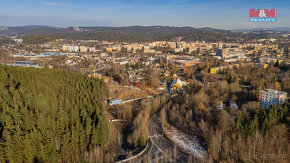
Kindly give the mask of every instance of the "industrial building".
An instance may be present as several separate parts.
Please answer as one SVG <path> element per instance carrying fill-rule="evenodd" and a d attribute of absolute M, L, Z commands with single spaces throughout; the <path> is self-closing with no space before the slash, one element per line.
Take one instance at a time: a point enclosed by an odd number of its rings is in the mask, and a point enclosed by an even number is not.
<path fill-rule="evenodd" d="M 112 100 L 108 100 L 110 101 L 108 102 L 110 106 L 117 105 L 117 104 L 121 104 L 122 102 L 122 100 L 120 99 L 110 99 Z"/>
<path fill-rule="evenodd" d="M 6 63 L 5 65 L 11 66 L 26 67 L 27 67 L 42 68 L 43 66 L 43 64 L 41 63 L 39 64 L 35 62 L 23 61 L 17 61 L 13 63 Z"/>

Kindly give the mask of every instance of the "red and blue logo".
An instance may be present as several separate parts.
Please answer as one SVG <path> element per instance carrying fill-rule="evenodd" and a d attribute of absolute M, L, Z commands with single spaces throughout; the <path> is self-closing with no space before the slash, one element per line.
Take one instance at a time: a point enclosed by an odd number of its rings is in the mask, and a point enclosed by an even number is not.
<path fill-rule="evenodd" d="M 249 21 L 252 22 L 276 22 L 277 20 L 277 10 L 275 9 L 250 9 Z"/>

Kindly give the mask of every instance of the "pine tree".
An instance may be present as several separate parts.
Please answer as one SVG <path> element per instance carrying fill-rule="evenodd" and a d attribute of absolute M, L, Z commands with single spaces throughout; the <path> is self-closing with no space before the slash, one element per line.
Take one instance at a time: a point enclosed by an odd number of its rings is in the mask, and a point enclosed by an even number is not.
<path fill-rule="evenodd" d="M 108 90 L 102 80 L 88 78 L 87 76 L 74 73 L 57 70 L 11 67 L 0 65 L 0 132 L 0 162 L 21 162 L 25 161 L 52 162 L 56 162 L 63 157 L 66 160 L 73 160 L 83 156 L 80 154 L 86 151 L 91 147 L 92 149 L 99 145 L 105 148 L 108 140 L 108 126 L 103 108 L 100 102 L 104 96 L 108 96 Z"/>

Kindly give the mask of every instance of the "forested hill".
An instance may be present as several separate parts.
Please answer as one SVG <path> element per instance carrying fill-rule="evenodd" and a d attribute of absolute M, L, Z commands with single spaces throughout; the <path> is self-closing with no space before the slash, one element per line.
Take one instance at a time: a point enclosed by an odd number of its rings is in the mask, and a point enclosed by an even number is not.
<path fill-rule="evenodd" d="M 56 39 L 79 40 L 101 40 L 105 41 L 130 42 L 162 41 L 177 41 L 175 40 L 192 41 L 200 40 L 207 41 L 245 41 L 254 39 L 265 38 L 279 38 L 282 36 L 280 34 L 276 34 L 271 29 L 269 34 L 269 30 L 262 30 L 244 33 L 239 31 L 216 29 L 207 27 L 203 28 L 184 27 L 164 26 L 138 26 L 116 27 L 75 27 L 61 28 L 45 26 L 22 26 L 18 27 L 0 27 L 0 35 L 7 36 L 16 36 L 23 39 L 24 43 L 31 44 L 37 44 L 52 41 Z M 286 34 L 290 32 L 282 31 Z"/>
<path fill-rule="evenodd" d="M 24 40 L 24 43 L 32 44 L 36 44 L 41 43 L 52 41 L 56 39 L 81 40 L 98 40 L 128 42 L 139 42 L 160 40 L 173 41 L 180 38 L 185 41 L 191 41 L 202 40 L 207 41 L 228 40 L 239 40 L 243 35 L 243 39 L 249 37 L 239 32 L 233 31 L 208 28 L 179 27 L 167 26 L 139 26 L 117 27 L 76 27 L 60 28 L 44 26 L 25 26 L 21 27 L 0 27 L 0 35 L 14 36 L 18 36 Z"/>
<path fill-rule="evenodd" d="M 59 70 L 39 69 L 30 68 L 10 67 L 0 65 L 0 162 L 21 162 L 24 160 L 28 162 L 58 162 L 56 161 L 69 162 L 72 160 L 77 160 L 82 157 L 85 151 L 88 151 L 98 145 L 105 148 L 108 140 L 108 128 L 104 110 L 100 101 L 106 96 L 108 96 L 108 91 L 103 80 L 97 80 L 83 75 Z"/>

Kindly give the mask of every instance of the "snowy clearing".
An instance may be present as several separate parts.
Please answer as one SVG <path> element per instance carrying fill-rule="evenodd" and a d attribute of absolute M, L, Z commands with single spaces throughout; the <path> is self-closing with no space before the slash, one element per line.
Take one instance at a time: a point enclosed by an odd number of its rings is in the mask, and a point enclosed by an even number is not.
<path fill-rule="evenodd" d="M 200 145 L 198 140 L 194 138 L 186 136 L 185 134 L 181 132 L 176 129 L 172 129 L 172 128 L 168 130 L 173 140 L 178 146 L 182 148 L 188 153 L 189 153 L 198 158 L 201 159 L 207 158 L 208 155 L 206 150 Z"/>

